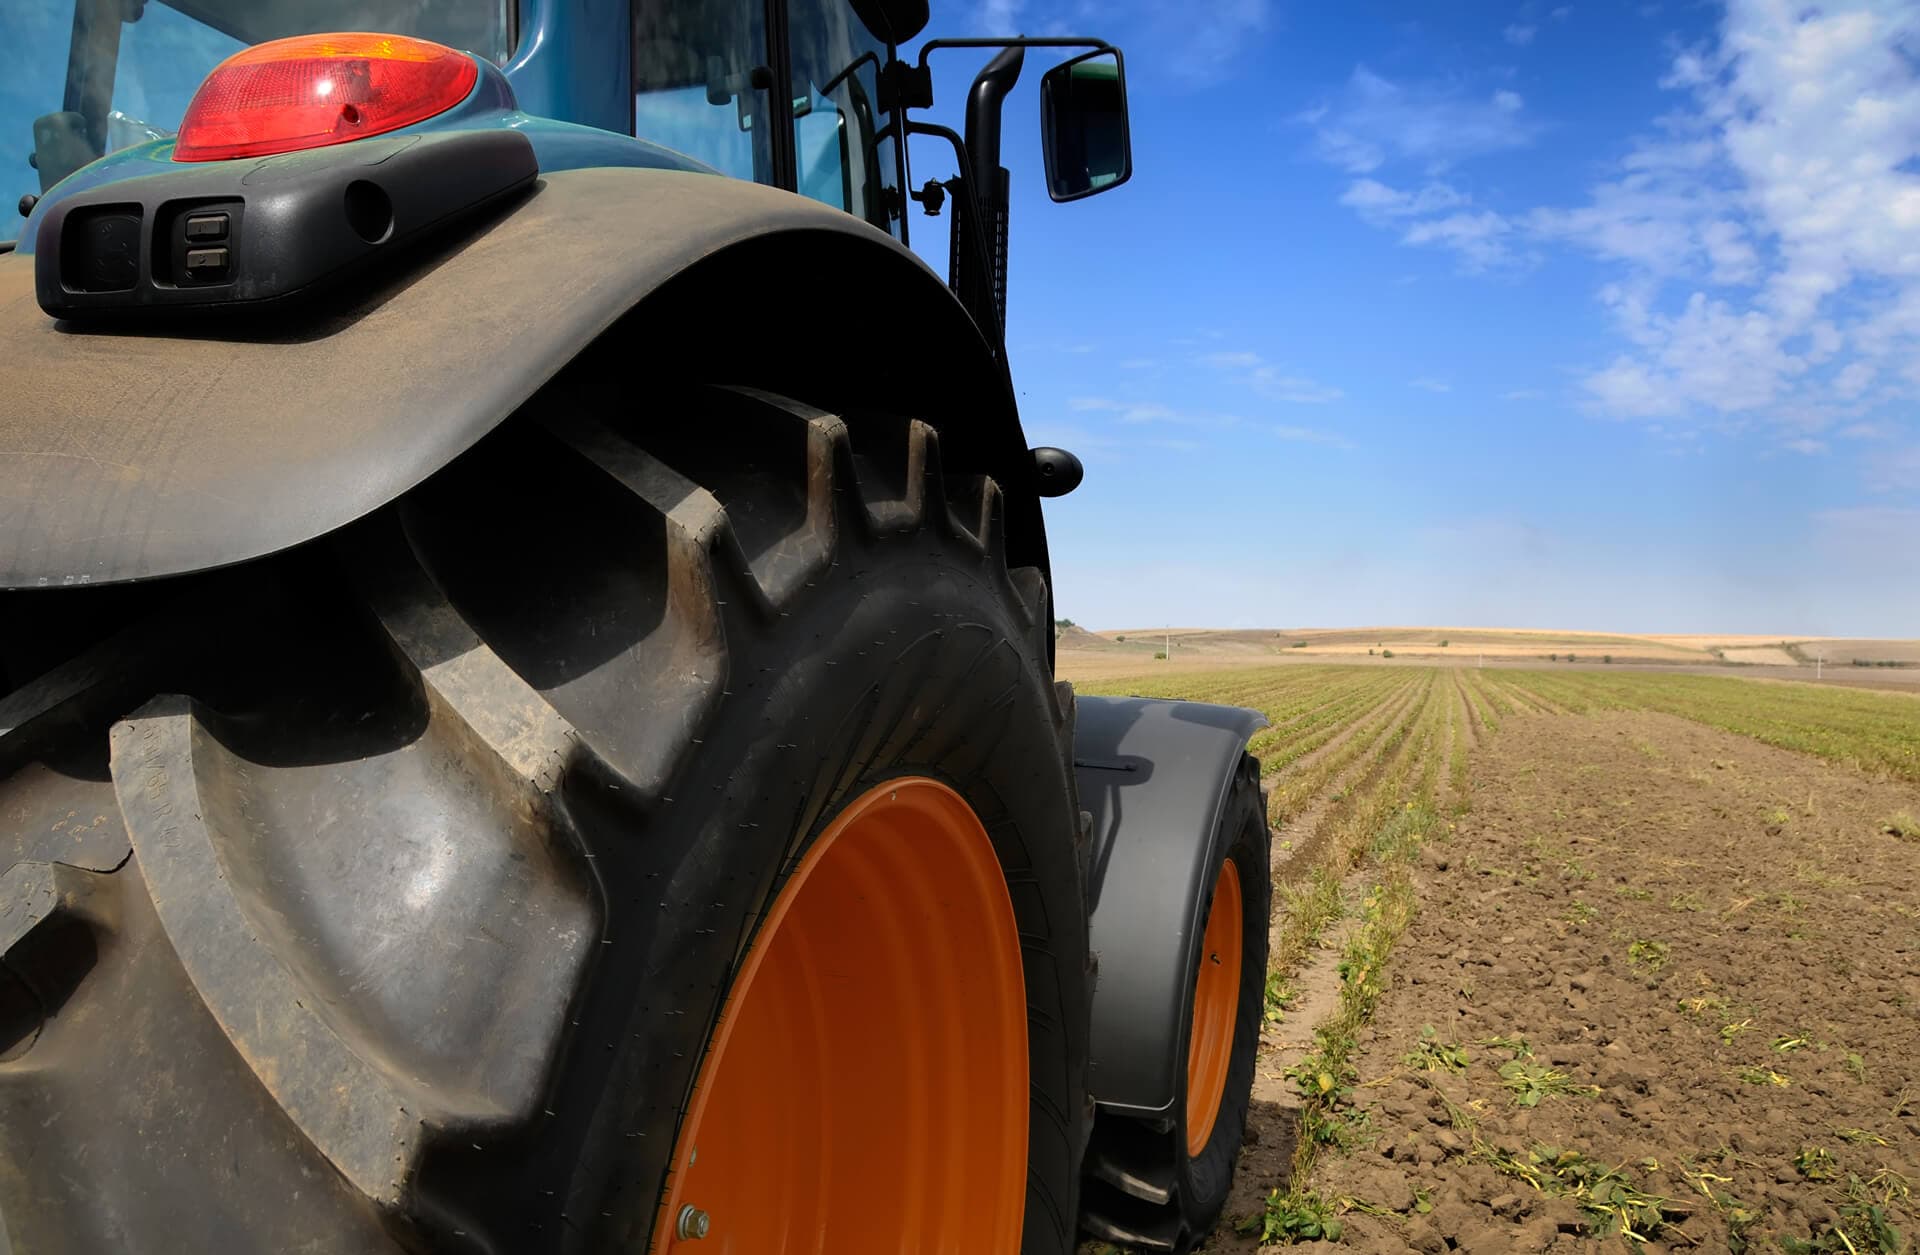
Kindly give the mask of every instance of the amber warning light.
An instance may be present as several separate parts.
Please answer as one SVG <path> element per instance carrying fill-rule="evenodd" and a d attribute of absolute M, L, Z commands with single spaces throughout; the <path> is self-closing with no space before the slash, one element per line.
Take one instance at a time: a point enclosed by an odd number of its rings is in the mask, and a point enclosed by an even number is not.
<path fill-rule="evenodd" d="M 179 129 L 174 161 L 200 162 L 276 154 L 333 145 L 392 131 L 440 114 L 465 100 L 479 77 L 472 57 L 436 43 L 394 35 L 363 33 L 340 33 L 289 38 L 260 44 L 232 56 L 215 68 L 194 95 Z"/>

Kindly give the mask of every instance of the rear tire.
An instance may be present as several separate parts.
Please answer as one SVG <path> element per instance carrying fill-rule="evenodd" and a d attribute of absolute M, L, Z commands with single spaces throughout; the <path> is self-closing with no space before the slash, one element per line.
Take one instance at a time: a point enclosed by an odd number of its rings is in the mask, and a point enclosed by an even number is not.
<path fill-rule="evenodd" d="M 1083 1225 L 1094 1237 L 1141 1249 L 1187 1252 L 1211 1233 L 1226 1202 L 1244 1137 L 1264 1001 L 1271 905 L 1270 837 L 1260 793 L 1257 761 L 1244 755 L 1222 812 L 1215 844 L 1238 876 L 1241 951 L 1237 998 L 1232 1011 L 1232 1040 L 1211 1129 L 1189 1129 L 1189 1119 L 1203 1120 L 1208 1101 L 1188 1091 L 1194 1077 L 1187 1054 L 1194 1046 L 1191 1009 L 1176 1073 L 1177 1092 L 1168 1116 L 1153 1122 L 1102 1111 L 1088 1153 Z M 1204 933 L 1210 920 L 1204 916 L 1196 924 Z M 1199 964 L 1211 961 L 1203 945 Z M 1219 864 L 1207 883 L 1217 883 Z M 1189 976 L 1190 986 L 1200 977 L 1197 970 Z"/>
<path fill-rule="evenodd" d="M 1069 694 L 1050 683 L 1047 584 L 1038 569 L 1007 569 L 999 489 L 982 475 L 945 475 L 930 427 L 879 416 L 844 421 L 765 394 L 703 389 L 654 400 L 643 422 L 610 418 L 617 397 L 557 387 L 454 466 L 341 539 L 228 575 L 175 581 L 132 600 L 139 635 L 106 641 L 43 674 L 35 649 L 76 603 L 60 594 L 9 597 L 0 631 L 0 813 L 29 817 L 0 843 L 0 1163 L 0 1210 L 19 1250 L 315 1249 L 316 1234 L 337 1235 L 337 1249 L 486 1250 L 666 1250 L 657 1219 L 696 1074 L 765 912 L 844 805 L 891 778 L 925 776 L 957 791 L 989 837 L 1017 927 L 1029 1082 L 1022 1252 L 1070 1252 L 1089 1112 L 1085 1085 L 1090 977 Z"/>

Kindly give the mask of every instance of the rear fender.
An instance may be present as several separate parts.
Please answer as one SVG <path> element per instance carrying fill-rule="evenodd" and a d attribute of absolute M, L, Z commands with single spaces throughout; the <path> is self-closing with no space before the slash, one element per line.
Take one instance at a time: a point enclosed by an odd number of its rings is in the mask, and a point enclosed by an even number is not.
<path fill-rule="evenodd" d="M 286 320 L 157 319 L 137 328 L 89 327 L 49 320 L 35 302 L 33 257 L 0 254 L 0 589 L 146 580 L 249 561 L 328 534 L 396 499 L 466 450 L 584 353 L 616 373 L 621 401 L 642 412 L 661 385 L 702 382 L 768 386 L 824 406 L 882 404 L 938 426 L 949 468 L 994 475 L 1005 494 L 1010 562 L 1046 566 L 1034 473 L 1003 366 L 940 279 L 903 246 L 852 216 L 788 193 L 718 176 L 656 169 L 594 168 L 546 174 L 521 201 L 373 287 Z"/>
<path fill-rule="evenodd" d="M 1136 698 L 1079 697 L 1074 752 L 1081 805 L 1093 815 L 1091 948 L 1099 955 L 1100 973 L 1092 1011 L 1090 1086 L 1101 1107 L 1141 1118 L 1165 1117 L 1174 1101 L 1202 934 L 1200 923 L 1224 852 L 1217 827 L 1249 737 L 1268 722 L 1259 712 L 1240 708 Z"/>

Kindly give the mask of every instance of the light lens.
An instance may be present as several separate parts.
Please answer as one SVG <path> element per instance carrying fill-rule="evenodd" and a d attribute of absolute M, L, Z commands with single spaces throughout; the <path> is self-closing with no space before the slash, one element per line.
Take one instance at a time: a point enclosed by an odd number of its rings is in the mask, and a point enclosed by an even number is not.
<path fill-rule="evenodd" d="M 194 95 L 180 127 L 173 160 L 195 162 L 275 154 L 336 144 L 394 130 L 439 114 L 463 101 L 475 85 L 479 70 L 470 56 L 439 44 L 401 36 L 367 33 L 342 33 L 294 37 L 260 44 L 232 56 L 215 68 Z"/>

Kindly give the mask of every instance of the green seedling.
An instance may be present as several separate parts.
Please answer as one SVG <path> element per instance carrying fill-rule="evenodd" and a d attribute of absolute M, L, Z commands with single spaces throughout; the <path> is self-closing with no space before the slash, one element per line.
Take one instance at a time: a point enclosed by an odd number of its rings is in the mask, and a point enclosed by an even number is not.
<path fill-rule="evenodd" d="M 1601 1092 L 1598 1087 L 1576 1083 L 1567 1074 L 1528 1060 L 1516 1059 L 1500 1066 L 1499 1073 L 1503 1086 L 1513 1093 L 1516 1106 L 1529 1108 L 1537 1106 L 1544 1098 L 1551 1096 L 1596 1096 Z"/>
<path fill-rule="evenodd" d="M 1874 1132 L 1860 1128 L 1835 1126 L 1832 1130 L 1837 1137 L 1851 1144 L 1885 1146 L 1890 1144 L 1886 1138 Z"/>
<path fill-rule="evenodd" d="M 1282 1191 L 1275 1189 L 1268 1196 L 1262 1211 L 1246 1218 L 1235 1225 L 1238 1232 L 1255 1235 L 1261 1245 L 1292 1244 L 1307 1241 L 1339 1241 L 1344 1228 L 1335 1215 L 1333 1206 L 1312 1192 Z"/>
<path fill-rule="evenodd" d="M 1716 1015 L 1723 1013 L 1730 1007 L 1727 999 L 1719 995 L 1700 995 L 1693 997 L 1678 1000 L 1679 1009 L 1691 1016 L 1700 1017 L 1711 1014 Z"/>
<path fill-rule="evenodd" d="M 1470 1056 L 1463 1047 L 1438 1041 L 1433 1025 L 1425 1025 L 1414 1049 L 1402 1058 L 1406 1066 L 1422 1071 L 1442 1070 L 1456 1073 L 1465 1071 L 1470 1063 Z"/>
<path fill-rule="evenodd" d="M 1267 974 L 1264 992 L 1264 1023 L 1275 1023 L 1281 1020 L 1285 1011 L 1296 995 L 1291 985 L 1280 971 L 1274 970 Z"/>
<path fill-rule="evenodd" d="M 1833 1179 L 1836 1173 L 1836 1164 L 1832 1153 L 1823 1147 L 1808 1145 L 1801 1148 L 1792 1161 L 1797 1172 L 1807 1180 L 1820 1181 Z"/>
<path fill-rule="evenodd" d="M 1589 1235 L 1596 1237 L 1619 1236 L 1641 1244 L 1666 1228 L 1666 1199 L 1638 1190 L 1621 1169 L 1608 1166 L 1576 1151 L 1541 1145 L 1524 1156 L 1476 1141 L 1473 1155 L 1507 1175 L 1523 1180 L 1543 1195 L 1571 1197 L 1586 1214 Z"/>
<path fill-rule="evenodd" d="M 1741 1033 L 1749 1031 L 1753 1028 L 1751 1018 L 1726 1024 L 1719 1030 L 1719 1034 L 1724 1044 L 1731 1045 L 1736 1037 Z"/>
<path fill-rule="evenodd" d="M 1510 1052 L 1516 1060 L 1530 1059 L 1533 1053 L 1530 1044 L 1523 1036 L 1495 1036 L 1481 1040 L 1478 1044 Z"/>
<path fill-rule="evenodd" d="M 1749 1084 L 1774 1087 L 1786 1087 L 1791 1085 L 1791 1078 L 1785 1074 L 1770 1068 L 1748 1066 L 1737 1073 L 1739 1079 Z"/>
<path fill-rule="evenodd" d="M 1630 966 L 1646 966 L 1649 970 L 1657 972 L 1663 968 L 1668 960 L 1670 949 L 1669 943 L 1650 939 L 1639 939 L 1632 942 L 1628 949 L 1628 962 Z"/>

